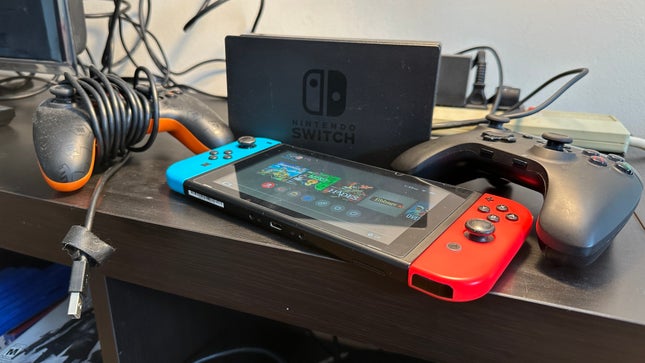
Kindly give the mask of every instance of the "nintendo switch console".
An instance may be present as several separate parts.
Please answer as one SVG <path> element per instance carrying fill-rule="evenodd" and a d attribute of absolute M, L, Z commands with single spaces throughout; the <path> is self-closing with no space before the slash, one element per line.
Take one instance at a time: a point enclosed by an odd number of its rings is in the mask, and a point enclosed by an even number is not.
<path fill-rule="evenodd" d="M 523 243 L 531 227 L 533 218 L 529 211 L 517 202 L 489 194 L 484 194 L 311 151 L 269 139 L 245 136 L 237 141 L 175 163 L 166 172 L 168 185 L 175 191 L 298 241 L 309 243 L 342 259 L 406 283 L 413 288 L 440 299 L 451 301 L 467 301 L 477 299 L 489 292 Z"/>

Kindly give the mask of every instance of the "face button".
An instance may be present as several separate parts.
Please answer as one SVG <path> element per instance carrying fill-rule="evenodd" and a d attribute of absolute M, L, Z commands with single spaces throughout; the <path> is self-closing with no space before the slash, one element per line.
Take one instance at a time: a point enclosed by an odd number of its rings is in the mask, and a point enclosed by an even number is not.
<path fill-rule="evenodd" d="M 508 206 L 501 204 L 496 206 L 496 209 L 501 212 L 507 212 L 509 210 Z"/>
<path fill-rule="evenodd" d="M 601 154 L 597 151 L 592 149 L 584 149 L 583 151 L 582 149 L 582 154 L 586 156 L 597 156 Z"/>
<path fill-rule="evenodd" d="M 607 157 L 610 160 L 616 162 L 624 162 L 625 160 L 624 158 L 618 155 L 614 154 L 608 154 Z"/>
<path fill-rule="evenodd" d="M 464 235 L 471 240 L 477 242 L 489 242 L 493 240 L 493 235 L 492 235 L 495 230 L 495 226 L 490 221 L 482 219 L 476 218 L 472 218 L 465 222 L 466 231 Z"/>
<path fill-rule="evenodd" d="M 500 217 L 494 214 L 492 214 L 488 216 L 487 219 L 488 220 L 491 222 L 496 223 L 500 221 Z"/>
<path fill-rule="evenodd" d="M 633 167 L 628 163 L 624 161 L 620 161 L 615 164 L 615 168 L 621 172 L 628 175 L 633 175 L 634 173 Z"/>
<path fill-rule="evenodd" d="M 509 213 L 506 215 L 506 219 L 510 221 L 514 222 L 519 220 L 519 216 L 514 213 Z"/>
<path fill-rule="evenodd" d="M 212 154 L 208 156 L 208 159 L 211 160 L 216 160 L 218 159 L 218 155 L 216 154 Z"/>
<path fill-rule="evenodd" d="M 477 208 L 479 212 L 485 213 L 489 213 L 490 212 L 490 208 L 488 206 L 482 205 Z"/>
<path fill-rule="evenodd" d="M 588 161 L 594 165 L 603 167 L 607 166 L 607 162 L 604 157 L 600 156 L 591 156 Z"/>

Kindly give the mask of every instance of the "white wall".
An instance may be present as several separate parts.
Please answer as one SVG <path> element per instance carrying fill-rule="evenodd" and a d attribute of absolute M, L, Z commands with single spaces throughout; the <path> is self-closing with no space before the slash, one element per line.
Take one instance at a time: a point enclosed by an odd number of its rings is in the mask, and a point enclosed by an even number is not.
<path fill-rule="evenodd" d="M 492 1 L 470 0 L 443 1 L 425 0 L 266 0 L 264 13 L 257 29 L 259 33 L 337 37 L 442 41 L 444 53 L 451 53 L 476 45 L 494 46 L 502 58 L 506 84 L 521 88 L 525 94 L 556 74 L 573 68 L 587 67 L 591 72 L 552 105 L 550 109 L 611 114 L 619 118 L 635 136 L 645 136 L 645 94 L 642 90 L 645 82 L 645 2 L 638 0 L 611 1 L 595 0 Z M 182 70 L 200 60 L 224 56 L 224 35 L 248 32 L 258 9 L 259 0 L 231 0 L 206 16 L 188 32 L 181 31 L 184 23 L 193 16 L 203 0 L 152 1 L 151 31 L 161 40 L 175 70 Z M 211 93 L 225 94 L 225 80 L 222 66 L 211 65 L 178 80 L 190 83 Z M 92 20 L 88 24 L 90 31 L 89 40 L 95 57 L 99 57 L 105 34 L 105 21 Z M 110 2 L 91 0 L 85 3 L 86 11 L 91 12 L 96 7 L 104 9 Z M 488 76 L 488 83 L 496 83 L 495 72 Z M 127 76 L 132 70 L 121 69 Z M 137 59 L 145 59 L 140 53 Z"/>

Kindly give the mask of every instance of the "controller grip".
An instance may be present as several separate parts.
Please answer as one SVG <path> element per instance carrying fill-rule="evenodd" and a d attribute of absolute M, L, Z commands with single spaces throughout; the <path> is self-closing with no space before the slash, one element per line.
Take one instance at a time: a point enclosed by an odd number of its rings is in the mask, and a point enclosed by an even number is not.
<path fill-rule="evenodd" d="M 234 136 L 229 127 L 220 120 L 218 114 L 207 105 L 198 99 L 187 94 L 170 90 L 161 93 L 160 108 L 160 117 L 159 132 L 168 132 L 182 143 L 194 153 L 198 154 L 232 142 L 234 141 Z"/>
<path fill-rule="evenodd" d="M 88 182 L 94 169 L 96 154 L 96 139 L 88 122 L 90 118 L 85 112 L 71 104 L 54 100 L 45 101 L 37 107 L 33 117 L 33 138 L 37 159 L 42 175 L 49 186 L 55 190 L 65 192 L 78 190 Z M 219 120 L 218 115 L 204 103 L 187 95 L 165 98 L 160 105 L 159 132 L 168 132 L 181 142 L 194 153 L 198 154 L 229 143 L 234 140 L 233 134 L 227 126 Z M 150 133 L 152 129 L 152 121 L 147 132 Z"/>
<path fill-rule="evenodd" d="M 168 132 L 194 153 L 197 154 L 210 150 L 222 145 L 232 142 L 234 138 L 232 133 L 228 127 L 219 121 L 213 121 L 200 117 L 193 120 L 179 122 L 176 118 L 160 117 L 159 122 L 159 132 Z M 152 122 L 148 131 L 150 134 L 152 127 Z"/>
<path fill-rule="evenodd" d="M 444 138 L 440 139 L 423 142 L 405 151 L 393 160 L 391 164 L 391 169 L 401 172 L 433 180 L 439 180 L 446 183 L 453 184 L 459 184 L 485 175 L 478 175 L 482 170 L 478 166 L 476 162 L 477 156 L 476 152 L 470 147 L 454 147 L 454 144 Z"/>
<path fill-rule="evenodd" d="M 86 120 L 87 116 L 79 110 L 68 107 L 50 107 L 46 105 L 42 105 L 37 108 L 33 118 L 33 140 L 38 163 L 42 174 L 48 185 L 57 191 L 68 192 L 80 189 L 90 178 L 94 167 L 95 153 L 95 138 L 91 128 Z"/>

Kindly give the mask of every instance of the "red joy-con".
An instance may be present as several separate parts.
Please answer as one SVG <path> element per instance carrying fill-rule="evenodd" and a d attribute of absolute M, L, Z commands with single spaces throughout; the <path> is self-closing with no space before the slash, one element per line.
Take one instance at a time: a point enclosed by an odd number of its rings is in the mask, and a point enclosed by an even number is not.
<path fill-rule="evenodd" d="M 408 286 L 440 299 L 458 302 L 475 300 L 489 292 L 523 244 L 532 226 L 533 216 L 527 208 L 514 201 L 489 194 L 484 194 L 466 211 L 424 251 L 412 262 L 408 270 Z"/>

